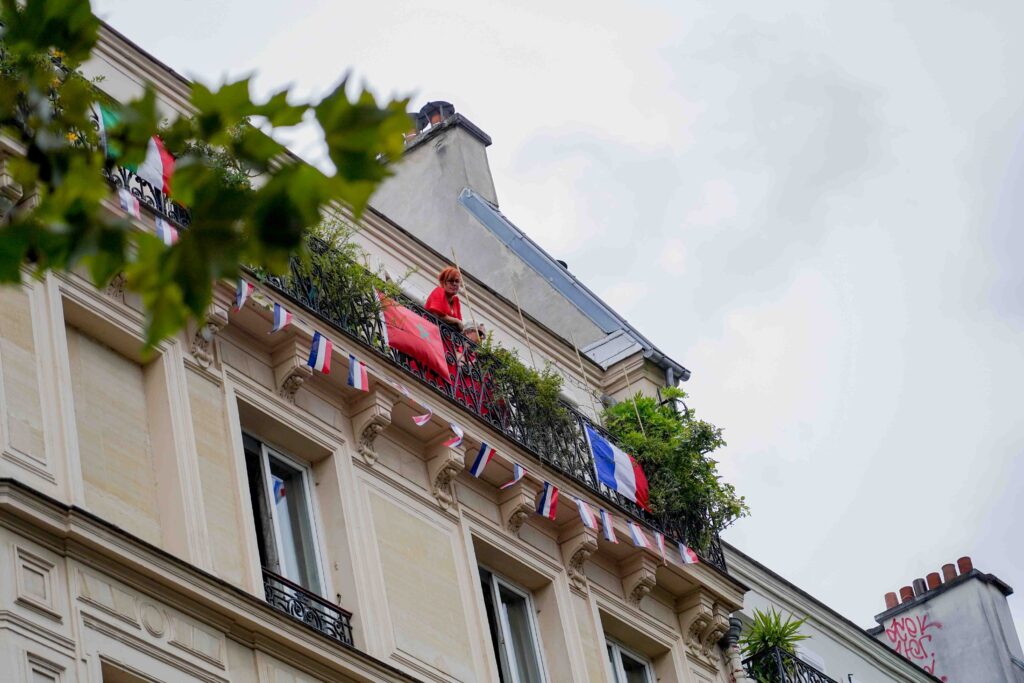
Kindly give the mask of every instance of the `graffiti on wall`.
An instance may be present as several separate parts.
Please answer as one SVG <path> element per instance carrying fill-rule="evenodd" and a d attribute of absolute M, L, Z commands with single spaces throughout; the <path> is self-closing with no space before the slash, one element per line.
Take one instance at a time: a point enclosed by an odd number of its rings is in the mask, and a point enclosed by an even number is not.
<path fill-rule="evenodd" d="M 886 635 L 895 651 L 918 665 L 930 674 L 935 675 L 936 661 L 936 655 L 929 629 L 942 629 L 942 624 L 938 622 L 930 622 L 928 614 L 916 616 L 906 616 L 894 618 L 889 626 L 885 630 Z M 947 681 L 947 676 L 941 676 L 940 680 Z"/>

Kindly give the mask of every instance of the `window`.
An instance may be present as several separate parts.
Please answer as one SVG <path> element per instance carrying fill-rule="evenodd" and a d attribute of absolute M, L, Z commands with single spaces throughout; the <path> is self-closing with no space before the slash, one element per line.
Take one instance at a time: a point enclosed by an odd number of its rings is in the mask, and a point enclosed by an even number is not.
<path fill-rule="evenodd" d="M 314 593 L 322 595 L 323 591 L 310 492 L 308 468 L 248 434 L 243 434 L 243 440 L 250 497 L 256 526 L 257 540 L 261 563 L 264 568 L 289 580 Z"/>
<path fill-rule="evenodd" d="M 654 683 L 651 665 L 646 659 L 616 642 L 609 639 L 607 643 L 607 650 L 616 683 Z"/>
<path fill-rule="evenodd" d="M 532 601 L 529 592 L 516 587 L 482 567 L 480 573 L 481 585 L 493 648 L 498 662 L 499 678 L 502 683 L 543 683 L 544 679 Z"/>

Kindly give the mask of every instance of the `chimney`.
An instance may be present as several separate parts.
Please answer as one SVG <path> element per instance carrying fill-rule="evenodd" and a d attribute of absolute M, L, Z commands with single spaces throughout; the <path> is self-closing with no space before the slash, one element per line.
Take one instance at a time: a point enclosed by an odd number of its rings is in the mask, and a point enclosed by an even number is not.
<path fill-rule="evenodd" d="M 968 555 L 957 559 L 957 566 L 959 570 L 960 575 L 966 574 L 973 570 L 973 564 L 971 559 Z"/>
<path fill-rule="evenodd" d="M 943 583 L 947 583 L 957 578 L 957 573 L 955 565 L 951 564 L 946 564 L 942 566 Z"/>
<path fill-rule="evenodd" d="M 927 586 L 928 590 L 933 590 L 937 588 L 941 585 L 942 581 L 938 572 L 930 572 L 926 577 Z"/>
<path fill-rule="evenodd" d="M 900 594 L 901 602 L 904 603 L 911 601 L 914 597 L 914 589 L 910 586 L 904 586 L 900 588 Z"/>
<path fill-rule="evenodd" d="M 899 604 L 899 600 L 897 594 L 893 592 L 886 593 L 884 599 L 885 599 L 886 611 L 895 607 Z"/>
<path fill-rule="evenodd" d="M 913 581 L 913 587 L 915 596 L 919 597 L 923 595 L 928 591 L 927 586 L 924 579 L 918 578 Z"/>

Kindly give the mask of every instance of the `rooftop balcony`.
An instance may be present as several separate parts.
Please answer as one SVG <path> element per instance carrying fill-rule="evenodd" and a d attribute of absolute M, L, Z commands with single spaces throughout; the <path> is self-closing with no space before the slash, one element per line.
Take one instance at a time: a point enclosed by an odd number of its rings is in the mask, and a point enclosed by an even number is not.
<path fill-rule="evenodd" d="M 743 661 L 743 666 L 748 676 L 759 683 L 837 683 L 835 680 L 793 655 L 778 648 L 773 649 L 756 657 L 751 657 Z"/>

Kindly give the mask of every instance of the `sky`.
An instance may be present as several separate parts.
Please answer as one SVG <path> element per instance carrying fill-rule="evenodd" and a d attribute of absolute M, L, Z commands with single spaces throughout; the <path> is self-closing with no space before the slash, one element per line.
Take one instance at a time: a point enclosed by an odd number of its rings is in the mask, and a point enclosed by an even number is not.
<path fill-rule="evenodd" d="M 1023 3 L 1012 0 L 693 2 L 470 1 L 341 3 L 333 1 L 178 0 L 170 5 L 124 0 L 96 0 L 96 13 L 163 62 L 185 75 L 209 83 L 252 73 L 259 93 L 290 85 L 304 95 L 326 93 L 348 71 L 383 95 L 412 96 L 414 110 L 430 99 L 447 100 L 494 139 L 489 158 L 502 211 L 670 355 L 692 370 L 688 406 L 725 429 L 728 446 L 718 453 L 721 471 L 747 499 L 753 513 L 724 533 L 727 540 L 864 627 L 884 608 L 883 595 L 962 556 L 1024 591 L 1024 552 L 1018 520 L 1024 519 L 1024 274 L 1024 78 Z M 307 133 L 294 136 L 295 151 L 315 161 L 319 153 Z M 1024 633 L 1024 597 L 1010 597 L 1019 633 Z"/>

